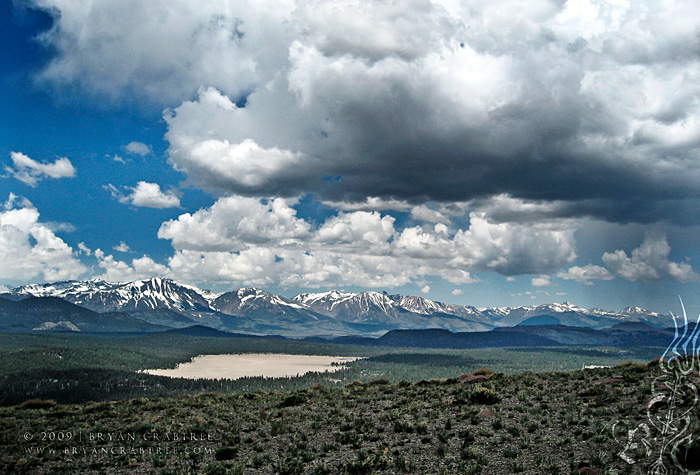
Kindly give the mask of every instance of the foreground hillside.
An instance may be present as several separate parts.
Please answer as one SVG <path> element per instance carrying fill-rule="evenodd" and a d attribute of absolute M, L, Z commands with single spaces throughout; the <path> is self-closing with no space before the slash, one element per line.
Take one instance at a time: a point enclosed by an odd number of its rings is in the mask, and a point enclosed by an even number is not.
<path fill-rule="evenodd" d="M 662 375 L 659 366 L 627 364 L 612 368 L 558 373 L 507 375 L 482 371 L 456 379 L 391 383 L 383 379 L 336 388 L 322 386 L 291 392 L 260 392 L 226 395 L 217 394 L 185 395 L 175 399 L 136 399 L 127 401 L 63 405 L 38 400 L 0 410 L 1 442 L 0 473 L 102 473 L 303 474 L 476 473 L 493 474 L 647 473 L 651 458 L 639 450 L 626 449 L 628 432 L 647 420 L 646 406 L 653 397 L 653 379 Z M 690 469 L 700 458 L 693 451 L 679 459 Z M 693 407 L 693 431 L 698 434 L 698 407 Z M 635 464 L 628 464 L 618 455 L 622 452 L 638 459 Z"/>

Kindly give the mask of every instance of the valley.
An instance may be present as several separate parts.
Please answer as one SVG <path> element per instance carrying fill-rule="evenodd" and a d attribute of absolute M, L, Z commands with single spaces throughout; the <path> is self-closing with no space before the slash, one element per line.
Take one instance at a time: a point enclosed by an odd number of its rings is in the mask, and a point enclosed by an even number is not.
<path fill-rule="evenodd" d="M 657 454 L 636 450 L 628 434 L 647 420 L 643 408 L 652 397 L 652 381 L 662 375 L 658 364 L 635 364 L 630 362 L 610 368 L 558 372 L 507 374 L 480 368 L 462 376 L 414 381 L 377 377 L 342 385 L 313 384 L 293 391 L 261 390 L 243 393 L 182 393 L 178 398 L 147 398 L 69 405 L 38 399 L 13 407 L 0 408 L 1 438 L 5 450 L 0 453 L 0 469 L 6 473 L 108 473 L 287 474 L 507 474 L 647 473 Z M 674 463 L 666 453 L 660 460 L 676 473 L 697 468 L 698 444 L 691 439 L 679 451 L 680 457 Z M 691 432 L 697 433 L 698 407 L 693 409 Z M 619 454 L 628 456 L 634 463 L 627 463 Z M 397 355 L 394 361 L 401 361 L 406 357 Z"/>
<path fill-rule="evenodd" d="M 677 335 L 696 335 L 697 326 L 665 316 L 634 307 L 618 312 L 581 308 L 569 303 L 511 308 L 473 308 L 378 292 L 301 294 L 289 299 L 251 288 L 216 294 L 160 278 L 116 284 L 101 281 L 71 282 L 20 287 L 0 296 L 0 433 L 8 450 L 0 454 L 0 469 L 10 473 L 113 473 L 282 474 L 513 473 L 538 474 L 585 473 L 644 473 L 650 459 L 628 464 L 618 455 L 632 448 L 626 434 L 643 422 L 660 373 L 658 359 Z M 307 362 L 291 371 L 285 366 L 293 361 Z M 695 451 L 696 438 L 690 438 L 686 449 Z M 308 367 L 309 358 L 323 364 Z"/>

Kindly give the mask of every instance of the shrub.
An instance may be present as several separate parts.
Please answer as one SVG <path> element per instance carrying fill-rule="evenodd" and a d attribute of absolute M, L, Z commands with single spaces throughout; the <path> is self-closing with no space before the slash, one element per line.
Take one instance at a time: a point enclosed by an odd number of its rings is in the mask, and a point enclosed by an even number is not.
<path fill-rule="evenodd" d="M 497 418 L 492 421 L 492 426 L 494 430 L 499 430 L 503 428 L 503 422 L 501 418 Z"/>
<path fill-rule="evenodd" d="M 400 454 L 395 456 L 394 460 L 394 464 L 399 471 L 405 473 L 415 473 L 415 464 L 412 460 L 407 460 Z"/>
<path fill-rule="evenodd" d="M 470 401 L 476 404 L 480 404 L 491 405 L 500 402 L 500 398 L 495 391 L 489 388 L 483 387 L 476 387 L 469 395 Z"/>
<path fill-rule="evenodd" d="M 495 371 L 492 370 L 487 368 L 480 368 L 472 373 L 473 375 L 478 376 L 480 375 L 485 376 L 489 376 L 489 377 L 495 374 Z"/>
<path fill-rule="evenodd" d="M 518 457 L 520 453 L 517 449 L 513 448 L 506 448 L 503 453 L 503 456 L 507 458 L 516 458 Z"/>
<path fill-rule="evenodd" d="M 17 406 L 20 409 L 46 409 L 51 408 L 56 406 L 56 402 L 53 400 L 45 400 L 36 398 L 34 399 L 28 400 L 24 402 Z"/>
<path fill-rule="evenodd" d="M 291 394 L 283 399 L 283 400 L 279 405 L 280 408 L 295 406 L 303 404 L 308 400 L 306 398 L 298 394 Z"/>
<path fill-rule="evenodd" d="M 405 432 L 408 433 L 413 433 L 414 429 L 414 428 L 410 423 L 403 421 L 399 420 L 395 420 L 397 421 L 394 421 L 394 431 L 397 433 Z"/>
<path fill-rule="evenodd" d="M 301 475 L 304 471 L 304 463 L 300 460 L 289 458 L 285 460 L 279 460 L 275 467 L 275 472 L 280 475 Z"/>
<path fill-rule="evenodd" d="M 235 458 L 239 450 L 235 447 L 221 447 L 216 450 L 215 455 L 215 459 L 218 461 L 231 460 Z"/>

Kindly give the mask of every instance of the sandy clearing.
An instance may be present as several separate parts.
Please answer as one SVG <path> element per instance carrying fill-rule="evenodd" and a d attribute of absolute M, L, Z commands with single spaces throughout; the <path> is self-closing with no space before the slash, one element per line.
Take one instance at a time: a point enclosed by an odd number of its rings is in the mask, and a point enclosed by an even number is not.
<path fill-rule="evenodd" d="M 158 369 L 144 370 L 143 372 L 154 375 L 192 379 L 236 379 L 253 376 L 276 377 L 288 377 L 302 375 L 311 372 L 337 371 L 343 368 L 342 366 L 331 366 L 332 363 L 343 363 L 357 360 L 357 357 L 348 357 L 280 354 L 225 354 L 223 355 L 203 355 L 195 357 L 191 362 L 181 363 L 174 369 Z"/>

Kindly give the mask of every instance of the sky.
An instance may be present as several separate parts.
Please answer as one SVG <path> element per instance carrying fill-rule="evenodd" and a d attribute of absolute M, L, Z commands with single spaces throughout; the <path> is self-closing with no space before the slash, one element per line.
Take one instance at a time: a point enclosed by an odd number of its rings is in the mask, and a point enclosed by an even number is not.
<path fill-rule="evenodd" d="M 0 287 L 94 277 L 118 282 L 160 276 L 218 291 L 254 286 L 289 297 L 301 292 L 374 290 L 415 295 L 461 305 L 510 306 L 569 301 L 582 306 L 618 310 L 630 305 L 679 314 L 681 296 L 690 312 L 700 312 L 700 79 L 700 5 L 696 1 L 550 0 L 486 2 L 471 0 L 151 0 L 15 0 L 1 0 L 0 13 Z"/>

